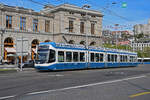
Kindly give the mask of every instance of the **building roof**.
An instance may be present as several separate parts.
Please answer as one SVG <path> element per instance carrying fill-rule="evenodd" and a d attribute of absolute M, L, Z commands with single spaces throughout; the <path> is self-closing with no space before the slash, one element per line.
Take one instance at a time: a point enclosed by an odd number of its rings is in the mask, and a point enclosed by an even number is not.
<path fill-rule="evenodd" d="M 3 11 L 13 12 L 25 14 L 29 14 L 37 16 L 51 17 L 53 17 L 53 15 L 46 15 L 39 12 L 37 12 L 32 9 L 25 8 L 23 7 L 13 6 L 5 5 L 0 3 L 0 10 Z"/>
<path fill-rule="evenodd" d="M 99 11 L 87 9 L 84 9 L 80 7 L 74 5 L 68 4 L 61 4 L 63 5 L 59 5 L 52 8 L 48 8 L 47 6 L 47 8 L 42 10 L 41 12 L 48 13 L 52 13 L 65 10 L 66 11 L 72 11 L 80 13 L 86 13 L 90 15 L 94 15 L 103 17 L 103 14 Z"/>
<path fill-rule="evenodd" d="M 112 34 L 116 34 L 117 32 L 117 34 L 122 33 L 129 34 L 129 31 L 112 31 Z"/>

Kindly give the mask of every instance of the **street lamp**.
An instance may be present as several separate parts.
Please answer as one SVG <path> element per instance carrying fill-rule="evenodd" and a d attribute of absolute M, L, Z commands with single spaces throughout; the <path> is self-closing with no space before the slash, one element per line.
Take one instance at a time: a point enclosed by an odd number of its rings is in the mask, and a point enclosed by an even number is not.
<path fill-rule="evenodd" d="M 116 35 L 115 33 L 116 37 L 116 50 L 117 48 L 118 41 L 117 38 L 117 29 L 119 25 L 120 24 L 116 24 L 114 25 L 116 30 Z"/>
<path fill-rule="evenodd" d="M 5 32 L 5 30 L 3 28 L 1 31 L 1 62 L 3 58 L 3 35 Z"/>
<path fill-rule="evenodd" d="M 88 33 L 87 28 L 85 28 L 86 30 L 86 47 L 88 50 Z M 90 6 L 86 4 L 82 6 L 82 9 L 90 8 Z M 87 19 L 87 13 L 85 11 L 85 17 L 86 15 L 85 21 L 87 22 L 88 17 Z M 86 25 L 86 24 L 85 23 L 85 25 Z"/>

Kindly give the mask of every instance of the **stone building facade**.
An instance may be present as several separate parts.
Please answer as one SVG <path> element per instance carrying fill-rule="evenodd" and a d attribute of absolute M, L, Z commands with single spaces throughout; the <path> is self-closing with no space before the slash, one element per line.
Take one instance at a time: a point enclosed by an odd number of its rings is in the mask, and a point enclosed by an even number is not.
<path fill-rule="evenodd" d="M 133 51 L 144 51 L 145 48 L 150 47 L 150 42 L 145 42 L 147 43 L 141 42 L 133 42 L 130 44 L 133 49 Z"/>
<path fill-rule="evenodd" d="M 101 36 L 102 32 L 102 20 L 103 16 L 100 12 L 92 10 L 83 9 L 79 7 L 73 5 L 67 4 L 65 4 L 57 6 L 46 5 L 40 12 L 37 12 L 31 9 L 21 8 L 23 7 L 17 7 L 0 4 L 0 26 L 1 48 L 0 50 L 1 56 L 5 59 L 9 58 L 6 56 L 9 54 L 14 54 L 16 53 L 16 49 L 17 39 L 20 38 L 26 38 L 28 41 L 28 56 L 32 58 L 30 59 L 34 59 L 33 57 L 35 50 L 36 45 L 37 45 L 41 42 L 47 42 L 51 41 L 59 43 L 83 44 L 86 42 L 85 37 L 88 37 L 88 45 L 101 46 L 102 42 Z M 13 52 L 10 51 L 12 50 Z"/>

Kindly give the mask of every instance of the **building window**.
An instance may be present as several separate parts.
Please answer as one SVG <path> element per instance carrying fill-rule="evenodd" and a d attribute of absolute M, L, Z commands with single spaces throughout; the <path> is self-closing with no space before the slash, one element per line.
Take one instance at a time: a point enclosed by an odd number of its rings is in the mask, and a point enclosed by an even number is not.
<path fill-rule="evenodd" d="M 69 23 L 69 32 L 73 32 L 73 21 L 70 20 Z"/>
<path fill-rule="evenodd" d="M 26 28 L 26 18 L 24 17 L 20 17 L 20 30 L 25 30 Z"/>
<path fill-rule="evenodd" d="M 91 34 L 94 34 L 95 30 L 95 24 L 93 23 L 91 23 Z"/>
<path fill-rule="evenodd" d="M 6 18 L 6 28 L 12 28 L 12 16 L 7 15 Z"/>
<path fill-rule="evenodd" d="M 86 15 L 85 14 L 81 14 L 82 17 Z"/>
<path fill-rule="evenodd" d="M 93 15 L 91 17 L 95 18 L 97 16 Z"/>
<path fill-rule="evenodd" d="M 37 32 L 38 30 L 38 19 L 33 19 L 33 31 Z"/>
<path fill-rule="evenodd" d="M 84 33 L 84 22 L 80 22 L 80 33 Z"/>
<path fill-rule="evenodd" d="M 72 12 L 70 12 L 68 13 L 73 15 L 75 13 Z"/>
<path fill-rule="evenodd" d="M 50 21 L 49 20 L 45 20 L 45 32 L 50 32 Z"/>

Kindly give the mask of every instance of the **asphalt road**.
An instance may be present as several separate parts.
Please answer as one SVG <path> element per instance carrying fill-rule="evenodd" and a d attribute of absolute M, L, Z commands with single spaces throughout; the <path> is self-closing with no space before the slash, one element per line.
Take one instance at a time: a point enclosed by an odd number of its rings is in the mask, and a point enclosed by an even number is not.
<path fill-rule="evenodd" d="M 7 74 L 0 74 L 0 100 L 150 100 L 150 65 L 140 65 L 139 67 L 119 68 L 102 69 L 80 70 L 70 71 L 48 72 L 26 71 L 22 72 Z"/>

